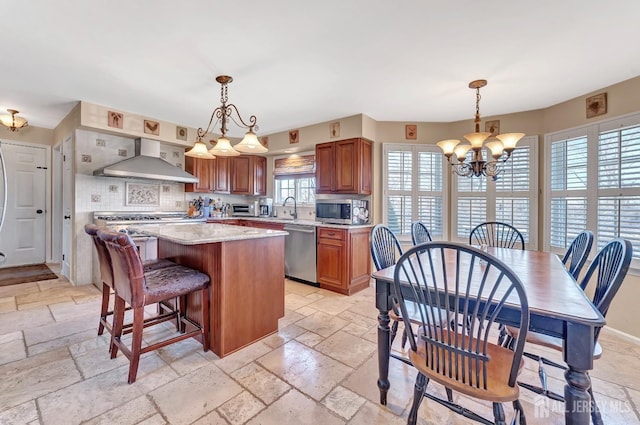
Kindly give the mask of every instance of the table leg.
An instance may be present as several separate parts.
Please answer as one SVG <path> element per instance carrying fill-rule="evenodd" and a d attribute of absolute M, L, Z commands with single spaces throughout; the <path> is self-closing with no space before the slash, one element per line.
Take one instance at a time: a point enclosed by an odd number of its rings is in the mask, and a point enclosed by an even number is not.
<path fill-rule="evenodd" d="M 591 385 L 590 378 L 588 372 L 593 366 L 594 332 L 594 328 L 586 325 L 567 323 L 567 326 L 564 350 L 564 359 L 569 369 L 565 373 L 566 382 L 564 396 L 565 394 L 565 423 L 573 425 L 590 425 L 590 406 L 591 398 L 588 392 Z"/>
<path fill-rule="evenodd" d="M 378 351 L 379 373 L 379 378 L 377 382 L 380 394 L 380 402 L 383 406 L 387 404 L 387 392 L 390 387 L 390 383 L 388 379 L 390 346 L 390 329 L 389 324 L 390 320 L 388 311 L 384 312 L 380 312 L 378 316 L 379 325 L 378 328 Z"/>
<path fill-rule="evenodd" d="M 390 347 L 390 329 L 389 324 L 390 320 L 389 316 L 390 302 L 390 284 L 376 279 L 376 307 L 379 311 L 378 320 L 378 352 L 379 376 L 377 383 L 380 394 L 380 402 L 383 406 L 387 404 L 387 393 L 390 387 L 390 383 L 388 379 Z"/>
<path fill-rule="evenodd" d="M 565 399 L 565 423 L 575 425 L 590 425 L 590 396 L 588 392 L 590 385 L 590 378 L 586 371 L 576 369 L 570 366 L 565 373 L 565 378 L 567 382 L 564 393 Z"/>

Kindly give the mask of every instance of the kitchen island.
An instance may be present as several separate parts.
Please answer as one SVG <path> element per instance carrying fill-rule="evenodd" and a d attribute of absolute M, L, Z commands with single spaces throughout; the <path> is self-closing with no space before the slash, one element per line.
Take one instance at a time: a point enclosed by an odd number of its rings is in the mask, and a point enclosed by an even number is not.
<path fill-rule="evenodd" d="M 284 317 L 284 237 L 287 233 L 283 231 L 219 224 L 189 223 L 185 224 L 155 224 L 129 227 L 131 230 L 158 237 L 158 258 L 167 258 L 185 266 L 193 268 L 208 274 L 211 280 L 210 309 L 210 349 L 221 358 L 277 331 L 279 318 Z M 194 294 L 189 298 L 187 315 L 196 322 L 200 322 L 200 294 Z"/>

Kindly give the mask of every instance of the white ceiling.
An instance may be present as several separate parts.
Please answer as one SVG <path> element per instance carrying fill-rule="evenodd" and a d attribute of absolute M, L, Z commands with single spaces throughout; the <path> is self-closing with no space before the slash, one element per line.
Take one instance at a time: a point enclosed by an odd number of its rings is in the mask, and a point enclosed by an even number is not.
<path fill-rule="evenodd" d="M 471 80 L 483 78 L 490 82 L 482 91 L 481 114 L 487 116 L 543 108 L 640 75 L 640 1 L 636 0 L 487 0 L 483 1 L 385 0 L 272 0 L 268 1 L 160 0 L 103 0 L 3 1 L 2 36 L 2 64 L 0 68 L 0 109 L 15 108 L 35 127 L 54 128 L 79 100 L 193 127 L 206 126 L 212 110 L 219 105 L 220 91 L 214 76 L 227 73 L 235 79 L 229 86 L 229 101 L 237 106 L 245 120 L 255 113 L 262 134 L 268 134 L 361 113 L 380 121 L 423 121 L 446 122 L 473 118 L 476 96 L 467 86 Z"/>

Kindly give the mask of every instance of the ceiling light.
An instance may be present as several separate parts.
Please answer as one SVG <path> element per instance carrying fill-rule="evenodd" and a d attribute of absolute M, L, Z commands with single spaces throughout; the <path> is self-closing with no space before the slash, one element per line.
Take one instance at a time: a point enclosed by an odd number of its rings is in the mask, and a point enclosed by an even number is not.
<path fill-rule="evenodd" d="M 249 119 L 248 125 L 242 118 L 237 108 L 234 104 L 227 104 L 228 100 L 228 90 L 227 85 L 233 81 L 232 77 L 224 75 L 216 76 L 216 81 L 221 84 L 221 105 L 215 108 L 211 115 L 209 123 L 205 131 L 201 127 L 197 131 L 197 140 L 196 144 L 201 143 L 204 136 L 214 127 L 220 122 L 221 137 L 217 141 L 213 148 L 209 150 L 210 155 L 223 156 L 237 156 L 241 153 L 265 153 L 269 151 L 259 141 L 254 130 L 258 130 L 257 119 L 253 114 Z M 226 136 L 228 130 L 227 125 L 228 120 L 233 121 L 237 126 L 248 130 L 241 142 L 234 147 L 232 147 L 229 140 Z M 195 145 L 189 152 L 197 148 Z M 216 120 L 214 124 L 214 117 Z"/>
<path fill-rule="evenodd" d="M 502 166 L 510 157 L 518 141 L 526 134 L 522 133 L 510 133 L 500 134 L 495 137 L 499 140 L 491 139 L 487 140 L 491 132 L 480 132 L 480 120 L 479 103 L 481 98 L 479 89 L 487 85 L 487 80 L 475 80 L 469 83 L 469 87 L 476 90 L 475 132 L 463 135 L 470 143 L 460 144 L 460 140 L 450 139 L 441 141 L 436 144 L 442 149 L 454 172 L 460 176 L 469 177 L 491 176 L 495 181 L 503 169 Z M 482 151 L 484 147 L 489 150 L 492 160 L 485 162 Z M 468 150 L 473 150 L 471 161 L 465 162 Z M 452 162 L 452 156 L 455 156 L 458 162 Z"/>
<path fill-rule="evenodd" d="M 10 115 L 4 115 L 0 116 L 0 123 L 5 126 L 9 128 L 9 130 L 13 132 L 17 131 L 22 128 L 28 126 L 27 120 L 21 117 L 15 116 L 20 112 L 13 109 L 7 109 Z"/>

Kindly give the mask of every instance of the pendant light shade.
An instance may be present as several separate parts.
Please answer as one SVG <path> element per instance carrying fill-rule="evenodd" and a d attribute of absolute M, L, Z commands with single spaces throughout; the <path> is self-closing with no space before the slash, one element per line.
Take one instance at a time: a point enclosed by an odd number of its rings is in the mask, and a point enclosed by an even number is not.
<path fill-rule="evenodd" d="M 189 151 L 185 152 L 185 156 L 204 159 L 213 159 L 216 157 L 210 153 L 208 148 L 206 144 L 199 139 Z"/>
<path fill-rule="evenodd" d="M 242 141 L 233 148 L 239 152 L 251 154 L 260 153 L 265 153 L 269 150 L 263 146 L 259 141 L 256 135 L 253 131 L 248 131 L 245 135 Z"/>
<path fill-rule="evenodd" d="M 220 137 L 213 148 L 209 150 L 209 153 L 216 156 L 224 156 L 222 157 L 237 156 L 241 154 L 231 146 L 229 139 L 225 137 Z"/>

